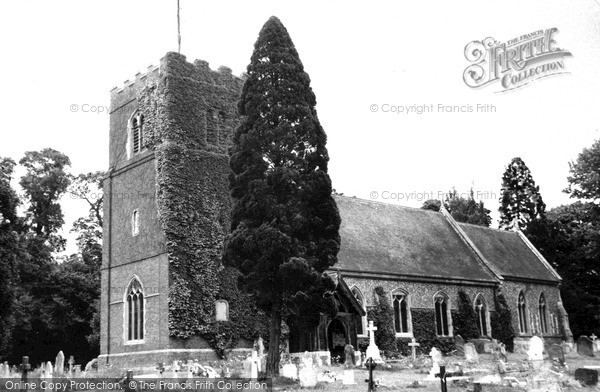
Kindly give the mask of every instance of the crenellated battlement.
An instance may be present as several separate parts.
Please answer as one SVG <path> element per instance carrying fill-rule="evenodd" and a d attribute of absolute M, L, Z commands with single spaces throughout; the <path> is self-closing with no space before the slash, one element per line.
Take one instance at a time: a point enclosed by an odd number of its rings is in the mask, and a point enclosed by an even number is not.
<path fill-rule="evenodd" d="M 110 90 L 111 98 L 111 108 L 117 108 L 135 99 L 140 91 L 148 85 L 157 83 L 162 76 L 171 76 L 188 78 L 192 81 L 212 85 L 234 91 L 240 91 L 242 85 L 246 77 L 245 73 L 239 76 L 234 75 L 231 68 L 224 66 L 219 66 L 217 70 L 210 69 L 209 62 L 199 59 L 189 62 L 186 60 L 186 56 L 173 52 L 168 52 L 160 61 L 159 66 L 153 65 L 148 66 L 146 73 L 138 72 L 135 76 L 133 80 L 126 80 L 121 87 L 115 87 Z"/>

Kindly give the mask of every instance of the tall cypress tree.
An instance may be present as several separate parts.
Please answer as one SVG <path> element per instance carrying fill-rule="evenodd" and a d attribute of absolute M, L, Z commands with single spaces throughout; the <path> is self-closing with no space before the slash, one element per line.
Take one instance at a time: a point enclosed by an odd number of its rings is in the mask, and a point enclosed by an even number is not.
<path fill-rule="evenodd" d="M 230 150 L 230 188 L 234 203 L 231 218 L 231 233 L 225 241 L 224 262 L 241 270 L 240 287 L 254 295 L 257 305 L 270 315 L 270 335 L 267 374 L 274 377 L 279 371 L 279 348 L 282 319 L 303 329 L 318 325 L 320 312 L 335 314 L 336 306 L 331 293 L 335 289 L 333 281 L 323 272 L 336 263 L 340 244 L 339 228 L 340 216 L 332 194 L 331 182 L 327 173 L 328 155 L 326 148 L 326 135 L 319 122 L 315 108 L 316 98 L 310 86 L 310 78 L 305 71 L 286 28 L 276 17 L 271 17 L 262 28 L 253 52 L 238 107 L 243 121 L 234 134 L 234 144 Z"/>
<path fill-rule="evenodd" d="M 506 168 L 502 178 L 502 186 L 499 211 L 500 213 L 500 228 L 511 229 L 516 223 L 519 229 L 526 230 L 531 221 L 544 217 L 546 204 L 543 201 L 541 196 L 529 169 L 520 157 L 514 157 Z"/>

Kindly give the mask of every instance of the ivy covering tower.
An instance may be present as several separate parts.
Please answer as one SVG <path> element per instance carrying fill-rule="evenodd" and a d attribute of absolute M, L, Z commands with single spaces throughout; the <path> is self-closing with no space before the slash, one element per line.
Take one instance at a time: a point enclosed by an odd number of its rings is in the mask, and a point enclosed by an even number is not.
<path fill-rule="evenodd" d="M 319 313 L 336 314 L 336 303 L 330 293 L 335 287 L 332 280 L 324 274 L 325 270 L 335 264 L 340 246 L 340 216 L 332 194 L 331 182 L 327 172 L 328 157 L 325 133 L 319 122 L 315 108 L 316 98 L 310 86 L 310 81 L 287 30 L 278 18 L 272 16 L 263 27 L 256 42 L 238 107 L 242 120 L 234 135 L 234 144 L 230 151 L 230 188 L 234 203 L 231 219 L 231 233 L 225 241 L 224 262 L 241 270 L 240 287 L 253 294 L 257 303 L 270 317 L 270 334 L 267 372 L 269 376 L 277 375 L 279 370 L 279 346 L 282 321 L 313 327 L 319 323 Z"/>
<path fill-rule="evenodd" d="M 516 223 L 519 229 L 526 230 L 530 222 L 544 216 L 546 206 L 541 196 L 529 169 L 520 157 L 516 157 L 511 160 L 504 173 L 502 179 L 502 186 L 499 211 L 500 213 L 500 228 L 511 229 Z"/>

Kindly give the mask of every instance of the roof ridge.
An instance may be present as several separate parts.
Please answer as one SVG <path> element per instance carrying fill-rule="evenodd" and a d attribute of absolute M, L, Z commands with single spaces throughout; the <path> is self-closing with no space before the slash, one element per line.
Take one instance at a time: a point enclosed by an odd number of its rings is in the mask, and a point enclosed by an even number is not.
<path fill-rule="evenodd" d="M 476 255 L 476 257 L 484 267 L 488 269 L 495 278 L 501 283 L 504 279 L 501 273 L 490 261 L 486 259 L 482 252 L 479 250 L 475 244 L 462 229 L 459 224 L 451 215 L 442 205 L 440 211 L 444 217 L 451 227 L 472 252 Z"/>
<path fill-rule="evenodd" d="M 349 199 L 356 200 L 370 204 L 385 205 L 393 206 L 394 207 L 412 210 L 421 211 L 428 213 L 440 214 L 440 212 L 419 207 L 415 207 L 392 203 L 385 202 L 377 200 L 371 200 L 358 197 L 354 196 L 350 196 L 337 194 L 333 194 L 334 197 L 337 197 Z"/>
<path fill-rule="evenodd" d="M 456 222 L 460 225 L 466 225 L 475 227 L 485 229 L 502 232 L 505 232 L 510 233 L 515 231 L 497 228 L 470 223 L 464 222 Z"/>

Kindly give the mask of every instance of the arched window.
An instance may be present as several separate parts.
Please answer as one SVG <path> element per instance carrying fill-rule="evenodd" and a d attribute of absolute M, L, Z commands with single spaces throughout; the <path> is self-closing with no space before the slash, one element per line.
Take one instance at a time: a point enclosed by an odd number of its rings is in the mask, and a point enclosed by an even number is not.
<path fill-rule="evenodd" d="M 142 114 L 137 110 L 130 119 L 129 123 L 130 133 L 130 137 L 131 155 L 137 154 L 141 152 L 143 148 L 143 125 L 144 119 Z"/>
<path fill-rule="evenodd" d="M 133 236 L 137 236 L 139 233 L 139 212 L 138 210 L 134 210 L 132 214 L 131 224 L 132 226 L 132 234 Z"/>
<path fill-rule="evenodd" d="M 540 294 L 539 302 L 539 306 L 538 306 L 540 322 L 540 328 L 542 333 L 548 333 L 547 316 L 547 309 L 545 297 L 543 293 Z"/>
<path fill-rule="evenodd" d="M 475 309 L 478 319 L 478 328 L 480 336 L 489 336 L 488 325 L 488 310 L 484 299 L 481 294 L 476 297 L 475 303 Z"/>
<path fill-rule="evenodd" d="M 139 280 L 135 276 L 129 284 L 126 293 L 126 316 L 127 322 L 126 326 L 127 330 L 126 336 L 128 341 L 143 341 L 144 337 L 144 327 L 145 307 L 144 294 L 142 286 Z"/>
<path fill-rule="evenodd" d="M 229 306 L 227 301 L 225 300 L 217 300 L 215 303 L 215 320 L 218 321 L 229 321 Z"/>
<path fill-rule="evenodd" d="M 394 314 L 394 326 L 396 334 L 404 334 L 410 332 L 409 325 L 409 315 L 408 296 L 406 292 L 402 290 L 394 290 L 392 293 L 392 302 Z"/>
<path fill-rule="evenodd" d="M 526 302 L 525 297 L 522 291 L 519 293 L 518 302 L 518 311 L 519 323 L 520 333 L 524 334 L 528 332 L 528 326 L 526 306 Z"/>
<path fill-rule="evenodd" d="M 450 322 L 451 318 L 450 314 L 449 297 L 444 293 L 439 293 L 434 296 L 434 301 L 436 320 L 436 332 L 438 336 L 450 336 Z"/>
<path fill-rule="evenodd" d="M 360 290 L 355 286 L 350 290 L 356 299 L 360 304 L 362 308 L 366 311 L 366 303 L 362 294 Z M 359 319 L 361 320 L 356 323 L 356 331 L 358 335 L 366 335 L 366 329 L 367 317 L 363 316 Z"/>

